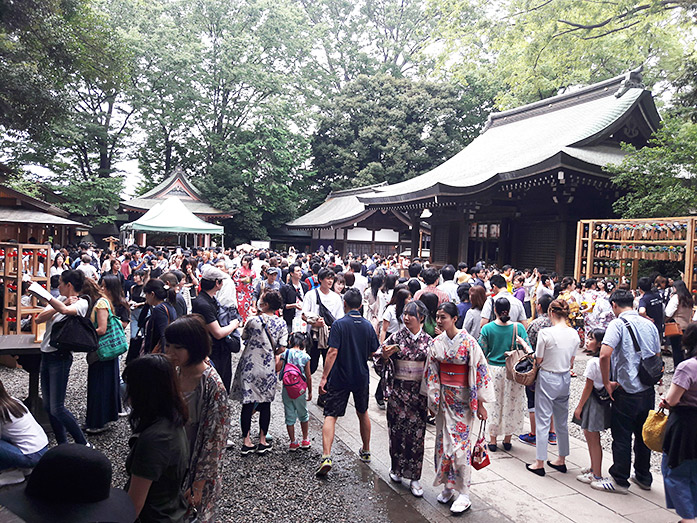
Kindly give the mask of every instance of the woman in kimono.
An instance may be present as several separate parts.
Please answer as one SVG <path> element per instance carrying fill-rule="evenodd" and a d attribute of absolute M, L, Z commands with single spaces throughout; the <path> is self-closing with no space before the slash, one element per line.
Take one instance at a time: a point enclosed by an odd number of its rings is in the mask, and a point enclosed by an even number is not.
<path fill-rule="evenodd" d="M 198 521 L 207 523 L 219 521 L 216 505 L 221 496 L 223 456 L 226 446 L 230 415 L 227 392 L 219 375 L 208 359 L 211 351 L 211 342 L 201 315 L 185 315 L 172 323 L 165 329 L 166 345 L 166 353 L 176 367 L 180 386 L 189 414 L 185 429 L 189 446 L 189 465 L 183 489 L 186 499 L 197 509 Z"/>
<path fill-rule="evenodd" d="M 437 498 L 440 503 L 447 503 L 459 492 L 450 509 L 455 515 L 470 509 L 469 489 L 470 485 L 472 440 L 476 440 L 480 425 L 474 419 L 486 420 L 488 415 L 484 403 L 494 402 L 494 395 L 486 359 L 476 340 L 465 331 L 456 329 L 457 307 L 452 303 L 444 303 L 438 309 L 436 319 L 439 329 L 443 332 L 435 340 L 429 354 L 425 370 L 424 380 L 428 395 L 428 409 L 436 414 L 436 433 L 435 456 L 436 475 L 433 486 L 441 485 L 445 486 Z"/>
<path fill-rule="evenodd" d="M 241 324 L 244 324 L 254 309 L 254 301 L 253 282 L 256 278 L 256 274 L 252 269 L 252 257 L 246 254 L 242 259 L 241 267 L 236 270 L 232 275 L 232 279 L 235 284 L 236 290 L 238 311 L 241 318 Z"/>
<path fill-rule="evenodd" d="M 375 369 L 384 381 L 387 404 L 387 419 L 389 434 L 389 448 L 391 459 L 391 469 L 389 474 L 392 481 L 401 483 L 403 478 L 410 480 L 410 490 L 415 497 L 423 497 L 423 489 L 419 482 L 421 476 L 424 450 L 425 427 L 428 414 L 426 397 L 420 394 L 421 385 L 426 359 L 434 341 L 422 329 L 424 321 L 429 313 L 421 301 L 413 301 L 404 306 L 403 319 L 404 327 L 395 333 L 391 334 L 375 356 Z"/>

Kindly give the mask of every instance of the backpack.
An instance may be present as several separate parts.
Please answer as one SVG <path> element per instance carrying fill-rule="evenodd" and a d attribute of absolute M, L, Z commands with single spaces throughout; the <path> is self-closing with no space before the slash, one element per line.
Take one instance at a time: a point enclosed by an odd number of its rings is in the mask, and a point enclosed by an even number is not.
<path fill-rule="evenodd" d="M 307 389 L 307 385 L 300 369 L 297 365 L 293 364 L 287 362 L 288 350 L 286 350 L 284 356 L 284 366 L 281 372 L 282 380 L 284 386 L 289 397 L 294 400 L 304 394 Z"/>

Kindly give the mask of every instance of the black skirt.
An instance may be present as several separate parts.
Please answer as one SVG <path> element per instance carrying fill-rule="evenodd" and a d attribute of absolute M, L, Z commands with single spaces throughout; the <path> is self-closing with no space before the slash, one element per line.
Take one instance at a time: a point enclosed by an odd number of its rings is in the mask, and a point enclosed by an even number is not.
<path fill-rule="evenodd" d="M 663 452 L 668 456 L 668 467 L 673 468 L 678 466 L 684 461 L 697 459 L 697 408 L 693 407 L 675 407 L 671 409 L 665 432 L 663 444 Z"/>

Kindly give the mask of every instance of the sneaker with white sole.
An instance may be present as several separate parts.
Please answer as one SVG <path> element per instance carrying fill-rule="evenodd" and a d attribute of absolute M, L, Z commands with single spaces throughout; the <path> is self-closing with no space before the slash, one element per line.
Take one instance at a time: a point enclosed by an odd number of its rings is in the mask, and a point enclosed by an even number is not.
<path fill-rule="evenodd" d="M 628 494 L 629 490 L 629 487 L 625 487 L 617 484 L 612 478 L 600 478 L 602 479 L 595 480 L 590 483 L 591 488 L 596 490 L 619 494 Z"/>
<path fill-rule="evenodd" d="M 592 472 L 586 472 L 576 476 L 576 479 L 581 482 L 585 484 L 590 484 L 598 478 L 595 478 L 595 477 Z"/>
<path fill-rule="evenodd" d="M 25 475 L 21 470 L 15 469 L 9 469 L 0 473 L 0 486 L 12 485 L 22 483 L 25 479 Z"/>
<path fill-rule="evenodd" d="M 471 501 L 468 495 L 461 493 L 457 498 L 452 504 L 450 508 L 450 511 L 455 514 L 460 514 L 468 510 L 471 506 Z"/>
<path fill-rule="evenodd" d="M 362 447 L 359 451 L 359 458 L 362 462 L 367 464 L 371 463 L 371 452 L 368 450 L 364 450 Z"/>

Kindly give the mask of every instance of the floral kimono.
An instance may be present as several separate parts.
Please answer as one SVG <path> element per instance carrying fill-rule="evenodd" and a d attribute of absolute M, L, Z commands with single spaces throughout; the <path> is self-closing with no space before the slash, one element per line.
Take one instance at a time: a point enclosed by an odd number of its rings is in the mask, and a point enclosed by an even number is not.
<path fill-rule="evenodd" d="M 426 396 L 420 394 L 424 365 L 433 343 L 431 337 L 422 330 L 414 336 L 405 326 L 386 340 L 385 345 L 399 345 L 399 350 L 388 361 L 381 358 L 381 350 L 375 354 L 375 371 L 383 377 L 387 402 L 386 414 L 389 433 L 389 445 L 392 472 L 406 479 L 419 480 L 421 476 L 424 451 L 424 442 L 426 422 L 428 416 Z"/>
<path fill-rule="evenodd" d="M 495 400 L 486 359 L 476 340 L 462 329 L 452 340 L 444 332 L 436 338 L 429 354 L 425 371 L 424 382 L 428 395 L 428 409 L 436 413 L 436 429 L 435 460 L 436 476 L 433 484 L 455 489 L 464 494 L 469 492 L 471 473 L 471 454 L 472 440 L 477 438 L 478 423 L 475 427 L 476 414 L 480 402 L 491 403 Z M 464 364 L 468 365 L 468 387 L 442 386 L 440 378 L 440 363 Z"/>
<path fill-rule="evenodd" d="M 254 300 L 254 295 L 252 283 L 256 276 L 256 275 L 252 270 L 245 267 L 242 267 L 233 273 L 232 279 L 235 284 L 236 290 L 238 311 L 241 317 L 241 324 L 244 324 L 250 314 L 250 309 L 255 305 Z"/>
<path fill-rule="evenodd" d="M 204 372 L 196 389 L 184 395 L 188 406 L 189 419 L 185 427 L 190 447 L 190 463 L 184 485 L 185 490 L 191 488 L 195 481 L 205 480 L 201 502 L 197 507 L 198 519 L 201 523 L 219 521 L 216 512 L 221 497 L 223 455 L 226 447 L 231 414 L 226 390 L 218 374 L 210 364 Z"/>

